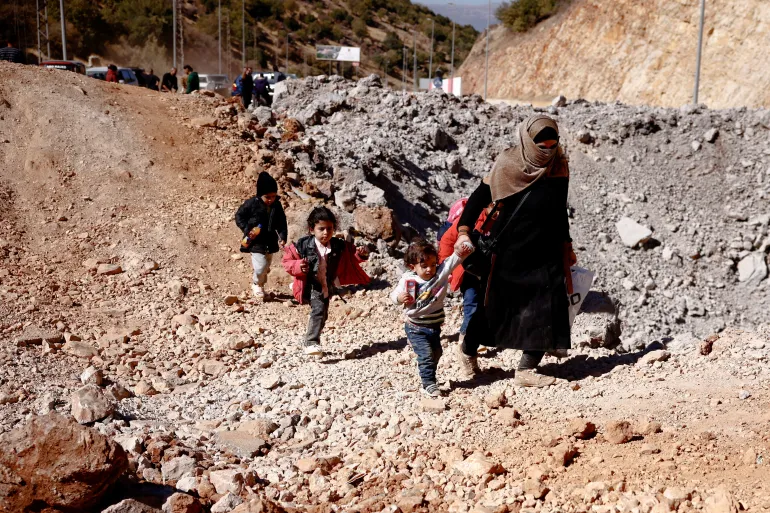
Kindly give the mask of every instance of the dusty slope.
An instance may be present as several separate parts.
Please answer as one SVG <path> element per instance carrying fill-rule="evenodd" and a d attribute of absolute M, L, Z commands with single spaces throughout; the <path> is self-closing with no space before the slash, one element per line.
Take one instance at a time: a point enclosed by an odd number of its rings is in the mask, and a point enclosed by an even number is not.
<path fill-rule="evenodd" d="M 0 93 L 8 104 L 0 118 L 3 188 L 12 193 L 13 203 L 0 204 L 4 244 L 0 248 L 0 293 L 7 310 L 0 313 L 0 431 L 23 424 L 29 415 L 54 409 L 68 414 L 70 394 L 82 386 L 78 376 L 90 364 L 102 369 L 109 383 L 124 385 L 139 395 L 119 401 L 119 414 L 93 426 L 133 447 L 131 485 L 120 493 L 137 494 L 137 482 L 160 494 L 175 486 L 199 495 L 207 505 L 223 496 L 210 486 L 218 472 L 233 469 L 252 479 L 235 488 L 243 497 L 258 493 L 305 511 L 393 511 L 396 504 L 404 511 L 635 511 L 737 511 L 737 502 L 714 510 L 721 485 L 749 511 L 761 511 L 770 505 L 767 427 L 769 337 L 766 327 L 752 333 L 730 330 L 718 339 L 710 356 L 699 354 L 700 340 L 685 336 L 670 341 L 667 353 L 652 353 L 659 345 L 628 355 L 581 348 L 562 364 L 548 358 L 546 370 L 566 380 L 548 391 L 513 390 L 511 384 L 517 353 L 492 351 L 481 360 L 487 374 L 471 382 L 462 378 L 452 354 L 461 313 L 456 300 L 451 303 L 439 373 L 450 390 L 445 409 L 430 410 L 421 404 L 413 356 L 405 341 L 398 311 L 386 304 L 387 282 L 334 302 L 324 343 L 329 355 L 321 361 L 304 359 L 296 349 L 308 311 L 283 300 L 258 305 L 242 294 L 240 302 L 228 307 L 221 295 L 242 291 L 248 272 L 230 257 L 236 244 L 230 217 L 249 180 L 239 171 L 250 158 L 249 130 L 222 111 L 219 118 L 226 129 L 191 129 L 189 116 L 213 113 L 217 100 L 161 97 L 127 87 L 84 81 L 69 74 L 0 66 L 14 80 Z M 47 331 L 46 339 L 81 337 L 97 355 L 80 358 L 57 343 L 16 346 L 33 328 Z M 89 158 L 92 146 L 132 167 L 131 188 L 111 176 L 115 168 Z M 83 259 L 111 254 L 128 272 L 112 276 L 99 275 L 82 266 Z M 632 422 L 635 439 L 621 445 L 611 444 L 613 419 Z M 568 419 L 582 417 L 599 425 L 599 435 L 580 440 Z M 184 479 L 168 478 L 170 466 L 185 455 L 193 457 L 194 470 Z M 146 227 L 159 222 L 175 234 L 191 232 L 199 243 L 162 237 Z M 24 162 L 37 160 L 40 146 L 69 153 L 48 152 L 54 160 L 24 174 Z M 479 451 L 503 469 L 472 459 L 464 465 L 457 461 Z M 502 410 L 486 398 L 504 391 L 511 409 Z M 46 187 L 75 206 L 61 212 Z M 63 112 L 67 117 L 42 116 L 27 105 Z M 309 209 L 287 193 L 292 215 Z M 392 260 L 376 255 L 368 268 L 393 266 Z M 54 222 L 63 228 L 46 232 L 42 245 L 36 231 Z M 110 119 L 94 128 L 100 116 L 113 116 L 122 133 L 112 131 Z M 128 215 L 111 217 L 113 205 L 125 204 Z M 152 258 L 162 265 L 158 271 L 140 268 Z M 21 85 L 50 98 L 24 96 Z M 57 169 L 76 171 L 67 181 L 59 178 Z M 36 89 L 42 75 L 55 85 Z M 34 147 L 24 135 L 41 132 Z M 128 266 L 137 253 L 139 269 Z M 187 291 L 173 285 L 175 275 Z"/>
<path fill-rule="evenodd" d="M 679 106 L 692 101 L 699 12 L 697 2 L 674 2 L 663 0 L 632 1 L 573 0 L 565 10 L 525 34 L 516 34 L 498 25 L 491 33 L 488 94 L 490 98 L 530 99 L 545 95 L 563 94 L 572 98 L 668 106 Z M 770 33 L 770 5 L 760 0 L 715 0 L 707 5 L 700 101 L 713 108 L 747 106 L 756 107 L 770 104 L 770 69 L 764 65 L 767 38 Z M 485 39 L 481 37 L 458 73 L 463 77 L 463 92 L 483 92 Z"/>

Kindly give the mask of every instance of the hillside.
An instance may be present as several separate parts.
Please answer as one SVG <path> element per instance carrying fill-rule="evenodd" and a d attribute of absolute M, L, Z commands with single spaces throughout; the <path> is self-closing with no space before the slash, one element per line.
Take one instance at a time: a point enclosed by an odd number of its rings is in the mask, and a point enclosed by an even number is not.
<path fill-rule="evenodd" d="M 699 13 L 697 2 L 671 2 L 663 0 L 632 1 L 574 0 L 553 17 L 520 35 L 498 25 L 491 32 L 488 93 L 489 98 L 529 100 L 563 94 L 571 98 L 667 106 L 680 106 L 692 101 L 694 81 Z M 770 33 L 770 3 L 754 0 L 741 1 L 715 0 L 707 3 L 700 96 L 699 101 L 713 108 L 740 106 L 756 107 L 770 104 L 770 68 L 760 63 L 766 62 L 766 42 Z M 464 91 L 483 93 L 485 40 L 481 36 L 459 73 L 464 77 Z"/>
<path fill-rule="evenodd" d="M 315 44 L 330 44 L 361 47 L 363 60 L 359 75 L 385 71 L 400 82 L 402 75 L 402 47 L 408 47 L 407 76 L 411 78 L 413 59 L 413 33 L 417 34 L 418 74 L 425 78 L 428 73 L 430 53 L 431 18 L 435 20 L 435 37 L 433 69 L 450 70 L 452 25 L 450 20 L 408 0 L 245 0 L 222 0 L 222 71 L 231 76 L 239 72 L 243 53 L 242 4 L 245 9 L 245 34 L 246 60 L 256 69 L 285 69 L 288 39 L 289 72 L 300 75 L 328 73 L 328 62 L 315 62 Z M 93 53 L 122 65 L 140 66 L 157 70 L 171 66 L 173 39 L 173 14 L 170 2 L 118 0 L 74 0 L 66 2 L 68 54 L 84 61 Z M 218 0 L 180 0 L 183 19 L 184 46 L 178 41 L 179 58 L 204 73 L 219 72 L 218 35 Z M 0 5 L 0 35 L 31 51 L 36 49 L 34 3 L 27 5 Z M 465 58 L 478 34 L 473 27 L 457 25 L 455 36 L 455 62 L 458 66 Z M 49 6 L 52 54 L 55 58 L 62 55 L 58 4 Z M 333 71 L 349 76 L 356 74 L 354 68 L 348 63 Z"/>

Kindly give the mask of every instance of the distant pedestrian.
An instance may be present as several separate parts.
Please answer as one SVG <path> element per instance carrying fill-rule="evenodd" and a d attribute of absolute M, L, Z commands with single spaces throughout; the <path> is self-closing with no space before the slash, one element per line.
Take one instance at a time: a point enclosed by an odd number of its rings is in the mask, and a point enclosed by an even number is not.
<path fill-rule="evenodd" d="M 163 75 L 161 82 L 161 92 L 178 92 L 178 88 L 177 69 L 173 67 L 171 70 Z"/>
<path fill-rule="evenodd" d="M 184 69 L 187 73 L 187 82 L 185 92 L 185 94 L 189 94 L 200 89 L 198 73 L 193 70 L 192 66 L 188 65 L 184 65 Z"/>
<path fill-rule="evenodd" d="M 24 63 L 24 61 L 22 53 L 19 49 L 14 47 L 12 42 L 9 40 L 6 47 L 0 49 L 0 60 L 5 61 L 22 64 Z"/>
<path fill-rule="evenodd" d="M 441 90 L 443 86 L 443 74 L 440 70 L 436 70 L 436 75 L 433 79 L 432 84 L 433 82 L 433 88 L 436 89 Z"/>
<path fill-rule="evenodd" d="M 260 99 L 267 106 L 271 106 L 271 99 L 269 93 L 269 82 L 261 72 L 258 77 L 254 82 L 254 86 L 253 95 L 255 102 L 260 103 Z"/>
<path fill-rule="evenodd" d="M 252 68 L 247 66 L 244 70 L 241 76 L 236 79 L 236 89 L 234 96 L 240 97 L 244 109 L 248 109 L 248 108 L 252 101 L 252 96 L 254 88 L 254 83 L 252 75 Z"/>
<path fill-rule="evenodd" d="M 252 291 L 256 299 L 261 300 L 266 296 L 263 288 L 266 282 L 272 260 L 272 255 L 284 247 L 288 235 L 287 220 L 278 195 L 278 184 L 268 173 L 263 171 L 258 176 L 256 186 L 256 195 L 246 200 L 238 210 L 235 216 L 236 223 L 243 233 L 244 237 L 241 244 L 241 252 L 250 253 L 254 270 L 252 282 Z"/>
<path fill-rule="evenodd" d="M 118 83 L 119 82 L 118 77 L 118 69 L 116 65 L 112 64 L 108 65 L 108 70 L 105 78 L 106 82 Z"/>
<path fill-rule="evenodd" d="M 146 87 L 152 90 L 159 91 L 159 79 L 154 73 L 153 69 L 149 69 L 149 73 L 145 74 L 145 81 Z"/>

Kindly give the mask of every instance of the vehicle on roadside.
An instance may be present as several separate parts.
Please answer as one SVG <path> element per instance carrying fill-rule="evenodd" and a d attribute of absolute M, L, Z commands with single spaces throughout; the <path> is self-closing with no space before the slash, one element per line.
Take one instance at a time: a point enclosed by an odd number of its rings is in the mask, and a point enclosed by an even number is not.
<path fill-rule="evenodd" d="M 213 91 L 224 96 L 229 96 L 230 92 L 228 76 L 223 74 L 200 74 L 199 79 L 200 89 L 203 90 Z"/>
<path fill-rule="evenodd" d="M 145 74 L 144 69 L 145 68 L 137 67 L 129 67 L 128 69 L 132 70 L 137 78 L 138 84 L 141 87 L 147 87 L 147 85 L 144 79 Z"/>
<path fill-rule="evenodd" d="M 118 67 L 118 77 L 119 83 L 136 86 L 139 86 L 139 82 L 137 76 L 131 68 Z M 94 67 L 86 69 L 86 74 L 87 76 L 105 81 L 108 69 L 107 67 Z"/>
<path fill-rule="evenodd" d="M 86 67 L 84 63 L 76 61 L 55 61 L 44 61 L 40 63 L 41 68 L 42 67 L 54 69 L 62 69 L 74 72 L 80 74 L 86 74 Z"/>

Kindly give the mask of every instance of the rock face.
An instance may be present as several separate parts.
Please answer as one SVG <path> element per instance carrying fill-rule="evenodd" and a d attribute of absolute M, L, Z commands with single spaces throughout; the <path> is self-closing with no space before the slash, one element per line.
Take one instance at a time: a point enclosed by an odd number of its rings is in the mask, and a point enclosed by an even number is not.
<path fill-rule="evenodd" d="M 74 421 L 56 413 L 35 417 L 25 426 L 0 436 L 0 474 L 2 481 L 0 488 L 0 511 L 26 511 L 34 505 L 36 511 L 48 508 L 70 511 L 87 511 L 95 505 L 109 488 L 128 467 L 128 459 L 122 448 L 95 430 L 79 425 Z"/>
<path fill-rule="evenodd" d="M 504 70 L 489 76 L 488 89 L 490 98 L 528 99 L 536 96 L 561 94 L 574 98 L 679 107 L 692 101 L 692 78 L 698 35 L 699 9 L 692 4 L 675 4 L 662 0 L 604 2 L 599 0 L 576 0 L 526 34 L 515 33 L 501 25 L 492 29 L 490 37 L 489 69 Z M 764 59 L 764 43 L 770 34 L 770 5 L 760 0 L 747 0 L 739 3 L 715 0 L 706 9 L 704 51 L 699 100 L 714 108 L 767 105 L 770 101 L 770 69 L 761 69 L 746 76 L 753 63 Z M 463 76 L 463 92 L 482 94 L 484 88 L 485 38 L 481 36 L 456 76 Z M 605 66 L 608 53 L 613 54 L 613 66 Z M 525 50 L 532 47 L 543 48 L 534 55 Z M 559 62 L 559 65 L 543 66 L 542 62 Z"/>

